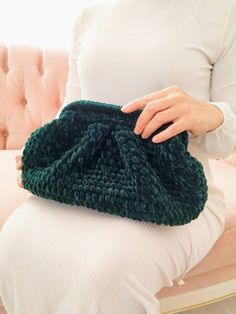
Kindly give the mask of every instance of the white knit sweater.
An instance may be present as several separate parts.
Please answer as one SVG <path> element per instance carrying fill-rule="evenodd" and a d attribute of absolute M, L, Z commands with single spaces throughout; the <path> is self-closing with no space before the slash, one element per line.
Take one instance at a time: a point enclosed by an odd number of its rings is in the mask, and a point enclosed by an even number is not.
<path fill-rule="evenodd" d="M 64 103 L 58 112 L 57 118 L 64 106 L 75 100 L 86 99 L 117 104 L 122 106 L 137 98 L 172 85 L 177 85 L 195 98 L 211 102 L 220 108 L 224 115 L 224 121 L 217 129 L 195 137 L 189 132 L 189 142 L 188 149 L 192 155 L 202 162 L 208 182 L 209 196 L 206 204 L 223 222 L 225 215 L 225 207 L 224 196 L 221 190 L 214 184 L 208 162 L 209 158 L 217 159 L 226 157 L 236 150 L 236 0 L 109 0 L 97 1 L 83 8 L 75 22 L 72 34 L 72 45 L 69 56 L 69 70 Z"/>

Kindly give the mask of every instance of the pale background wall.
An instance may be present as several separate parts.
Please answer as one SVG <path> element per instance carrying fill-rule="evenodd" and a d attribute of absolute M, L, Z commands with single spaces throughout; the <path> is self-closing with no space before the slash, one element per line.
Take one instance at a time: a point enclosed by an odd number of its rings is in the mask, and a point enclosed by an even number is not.
<path fill-rule="evenodd" d="M 96 2 L 96 0 L 27 0 L 0 0 L 0 42 L 7 44 L 20 44 L 31 45 L 50 48 L 57 48 L 68 49 L 71 43 L 71 37 L 73 24 L 81 9 L 88 4 Z"/>

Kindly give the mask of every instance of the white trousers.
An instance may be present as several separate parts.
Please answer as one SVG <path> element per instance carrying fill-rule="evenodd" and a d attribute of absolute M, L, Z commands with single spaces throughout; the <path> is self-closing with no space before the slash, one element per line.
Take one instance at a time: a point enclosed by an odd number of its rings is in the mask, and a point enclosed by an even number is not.
<path fill-rule="evenodd" d="M 199 217 L 188 224 L 174 227 L 138 221 L 127 218 L 96 211 L 87 207 L 64 204 L 33 195 L 16 209 L 6 221 L 0 233 L 0 293 L 2 301 L 8 314 L 155 314 L 160 313 L 159 302 L 155 295 L 162 287 L 173 286 L 173 281 L 180 278 L 206 256 L 223 231 L 225 225 L 206 207 Z"/>

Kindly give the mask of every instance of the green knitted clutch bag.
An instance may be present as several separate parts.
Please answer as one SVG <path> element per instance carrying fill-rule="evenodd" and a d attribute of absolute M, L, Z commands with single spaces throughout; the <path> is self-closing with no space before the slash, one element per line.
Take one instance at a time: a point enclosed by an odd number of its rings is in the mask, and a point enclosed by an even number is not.
<path fill-rule="evenodd" d="M 152 143 L 152 137 L 169 126 L 172 122 L 163 125 L 148 138 L 143 139 L 133 131 L 141 109 L 126 114 L 120 110 L 121 106 L 115 104 L 103 103 L 90 100 L 79 100 L 66 105 L 61 112 L 59 117 L 33 131 L 27 141 L 22 154 L 22 181 L 24 188 L 41 197 L 73 205 L 82 205 L 99 211 L 130 218 L 136 220 L 168 225 L 183 225 L 198 217 L 207 200 L 208 188 L 202 164 L 187 151 L 188 141 L 188 133 L 185 131 L 161 143 Z"/>

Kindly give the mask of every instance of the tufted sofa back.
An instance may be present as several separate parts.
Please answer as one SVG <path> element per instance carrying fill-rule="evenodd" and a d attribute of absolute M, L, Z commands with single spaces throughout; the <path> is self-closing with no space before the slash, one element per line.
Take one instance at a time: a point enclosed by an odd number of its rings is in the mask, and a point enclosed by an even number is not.
<path fill-rule="evenodd" d="M 0 150 L 11 149 L 21 149 L 32 132 L 37 128 L 52 120 L 56 115 L 64 99 L 65 93 L 65 88 L 68 72 L 68 51 L 48 49 L 43 50 L 32 46 L 14 45 L 6 46 L 0 42 Z"/>

